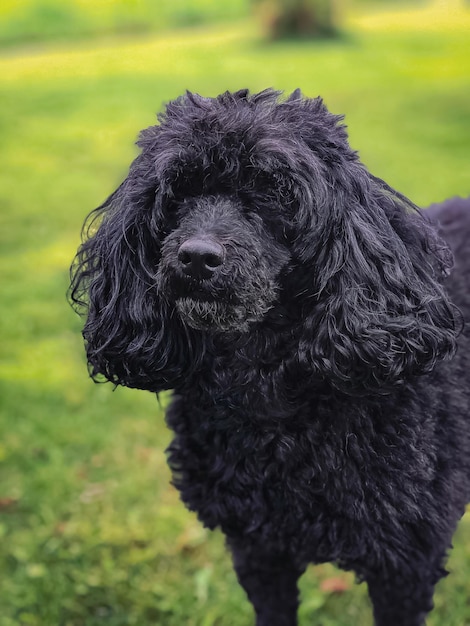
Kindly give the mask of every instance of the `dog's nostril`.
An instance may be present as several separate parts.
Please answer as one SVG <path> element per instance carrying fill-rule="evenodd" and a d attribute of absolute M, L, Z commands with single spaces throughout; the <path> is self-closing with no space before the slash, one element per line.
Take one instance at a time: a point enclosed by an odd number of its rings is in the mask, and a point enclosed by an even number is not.
<path fill-rule="evenodd" d="M 194 237 L 185 241 L 180 247 L 178 253 L 178 258 L 182 266 L 183 272 L 194 277 L 201 278 L 207 278 L 211 277 L 216 269 L 224 263 L 224 248 L 214 240 Z"/>
<path fill-rule="evenodd" d="M 210 253 L 205 257 L 204 261 L 206 266 L 211 268 L 215 268 L 221 265 L 222 261 L 221 257 L 220 256 L 213 253 Z"/>
<path fill-rule="evenodd" d="M 178 256 L 179 260 L 185 265 L 191 263 L 191 256 L 188 252 L 182 251 L 181 250 Z"/>

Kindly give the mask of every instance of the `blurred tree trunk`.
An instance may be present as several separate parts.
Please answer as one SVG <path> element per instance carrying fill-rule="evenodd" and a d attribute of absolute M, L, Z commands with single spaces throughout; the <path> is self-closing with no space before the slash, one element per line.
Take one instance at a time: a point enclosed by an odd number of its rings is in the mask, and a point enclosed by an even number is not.
<path fill-rule="evenodd" d="M 337 0 L 254 0 L 263 23 L 270 37 L 274 39 L 281 38 L 295 38 L 328 37 L 338 34 L 338 21 Z"/>

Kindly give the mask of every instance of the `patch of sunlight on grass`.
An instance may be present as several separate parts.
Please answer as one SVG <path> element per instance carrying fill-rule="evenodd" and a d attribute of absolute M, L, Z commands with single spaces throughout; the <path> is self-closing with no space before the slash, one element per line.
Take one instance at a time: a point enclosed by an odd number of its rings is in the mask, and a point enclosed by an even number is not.
<path fill-rule="evenodd" d="M 363 30 L 376 32 L 381 31 L 399 32 L 414 31 L 425 32 L 462 31 L 470 31 L 470 9 L 460 2 L 450 2 L 437 1 L 418 8 L 414 7 L 392 11 L 385 9 L 375 12 L 369 12 L 351 18 L 351 24 Z"/>
<path fill-rule="evenodd" d="M 21 82 L 25 80 L 37 82 L 49 79 L 55 80 L 72 76 L 78 78 L 92 78 L 117 75 L 148 75 L 152 70 L 152 66 L 161 71 L 161 59 L 170 60 L 172 73 L 183 76 L 188 73 L 188 65 L 193 57 L 188 51 L 203 48 L 206 53 L 216 54 L 221 45 L 226 46 L 246 38 L 255 28 L 248 22 L 241 29 L 239 25 L 212 29 L 196 29 L 163 35 L 156 38 L 123 38 L 103 40 L 94 44 L 93 48 L 89 48 L 87 44 L 68 46 L 57 46 L 51 51 L 39 52 L 34 56 L 6 56 L 0 59 L 0 73 L 3 82 Z"/>
<path fill-rule="evenodd" d="M 28 6 L 30 0 L 2 0 L 1 12 L 0 15 L 4 19 L 15 12 L 20 8 L 24 8 Z"/>
<path fill-rule="evenodd" d="M 40 248 L 28 249 L 16 257 L 15 262 L 17 266 L 34 275 L 38 279 L 43 275 L 50 274 L 51 271 L 64 270 L 69 267 L 72 259 L 71 255 L 71 251 L 77 248 L 79 244 L 79 238 L 70 236 L 68 239 L 64 238 L 53 242 L 46 246 Z"/>
<path fill-rule="evenodd" d="M 23 284 L 33 288 L 37 286 L 42 287 L 41 294 L 42 305 L 52 304 L 56 307 L 57 301 L 47 303 L 47 295 L 43 290 L 49 285 L 48 296 L 63 297 L 65 304 L 65 295 L 56 289 L 59 285 L 61 290 L 65 276 L 68 283 L 68 271 L 76 251 L 80 243 L 79 235 L 75 236 L 71 232 L 69 238 L 63 237 L 44 246 L 27 247 L 20 253 L 14 253 L 14 266 L 11 260 L 12 256 L 6 256 L 0 263 L 0 268 L 5 277 L 12 283 L 21 279 Z M 38 308 L 33 307 L 34 312 L 38 313 Z M 13 284 L 13 292 L 18 293 Z M 22 277 L 29 277 L 28 282 Z M 22 297 L 21 302 L 27 302 Z M 11 293 L 11 289 L 4 292 Z"/>
<path fill-rule="evenodd" d="M 455 79 L 466 78 L 469 76 L 470 64 L 470 55 L 462 59 L 462 63 L 458 65 L 454 63 L 450 63 L 447 58 L 435 58 L 431 65 L 428 59 L 422 58 L 416 58 L 413 63 L 402 67 L 402 71 L 404 75 L 421 79 L 428 79 L 436 82 L 438 81 L 449 82 Z"/>
<path fill-rule="evenodd" d="M 83 364 L 76 357 L 72 349 L 67 350 L 66 334 L 70 343 L 75 343 L 75 337 L 72 333 L 64 332 L 61 337 L 47 338 L 37 341 L 33 344 L 18 346 L 14 361 L 0 362 L 0 379 L 8 380 L 13 382 L 24 381 L 36 381 L 42 389 L 49 388 L 65 389 L 72 381 L 83 377 Z"/>

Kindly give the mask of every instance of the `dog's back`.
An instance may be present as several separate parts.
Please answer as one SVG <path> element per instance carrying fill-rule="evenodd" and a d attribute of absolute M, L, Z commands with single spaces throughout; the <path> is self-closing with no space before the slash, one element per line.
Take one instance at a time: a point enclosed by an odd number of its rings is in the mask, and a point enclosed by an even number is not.
<path fill-rule="evenodd" d="M 438 227 L 441 234 L 451 248 L 454 256 L 454 268 L 446 282 L 446 286 L 451 294 L 451 298 L 455 305 L 459 307 L 463 314 L 466 324 L 463 335 L 470 338 L 470 214 L 470 198 L 453 197 L 441 203 L 432 204 L 425 213 Z"/>
<path fill-rule="evenodd" d="M 465 267 L 470 273 L 470 263 L 464 261 L 470 252 L 470 197 L 466 198 L 457 197 L 457 196 L 440 203 L 432 204 L 426 209 L 425 214 L 430 218 L 432 222 L 436 223 L 441 233 L 450 245 L 455 255 L 460 269 L 465 272 Z"/>

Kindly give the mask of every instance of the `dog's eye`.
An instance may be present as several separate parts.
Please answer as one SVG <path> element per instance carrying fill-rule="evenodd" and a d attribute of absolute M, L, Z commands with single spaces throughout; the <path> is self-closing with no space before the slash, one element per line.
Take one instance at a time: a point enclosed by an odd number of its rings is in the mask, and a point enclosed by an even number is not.
<path fill-rule="evenodd" d="M 155 227 L 159 234 L 159 235 L 164 237 L 177 228 L 181 219 L 178 211 L 178 207 L 172 203 L 165 206 L 163 212 L 158 212 L 155 222 Z"/>
<path fill-rule="evenodd" d="M 177 201 L 173 201 L 167 205 L 166 210 L 166 215 L 171 219 L 176 220 L 180 220 L 182 215 L 185 210 L 184 202 Z"/>

